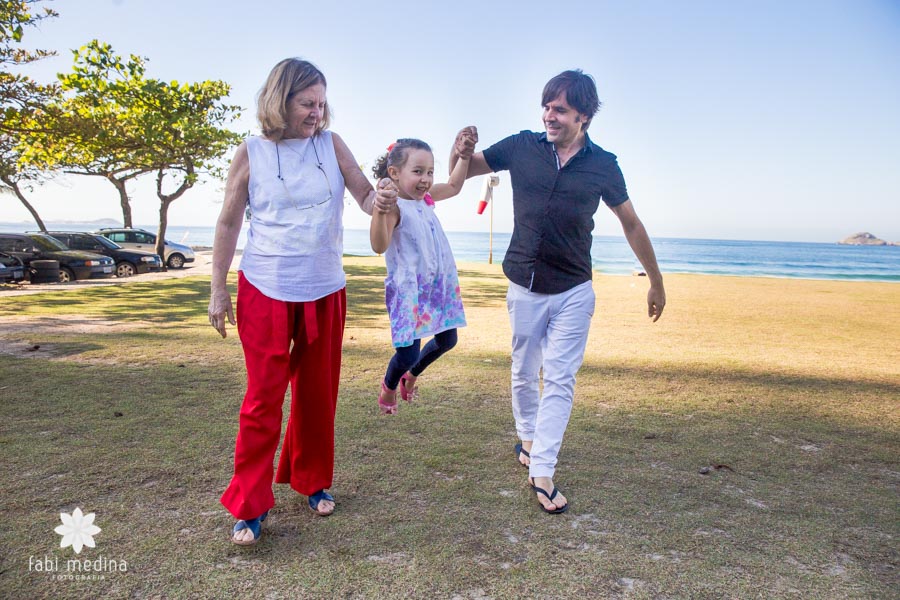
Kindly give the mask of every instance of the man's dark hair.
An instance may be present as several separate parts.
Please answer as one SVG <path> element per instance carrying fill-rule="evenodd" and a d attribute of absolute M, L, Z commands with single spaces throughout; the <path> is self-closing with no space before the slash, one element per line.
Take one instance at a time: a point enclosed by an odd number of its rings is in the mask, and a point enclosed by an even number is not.
<path fill-rule="evenodd" d="M 544 88 L 542 98 L 542 107 L 547 105 L 564 93 L 567 103 L 581 114 L 587 117 L 587 121 L 582 125 L 582 131 L 587 130 L 593 117 L 599 109 L 601 105 L 594 80 L 591 76 L 583 73 L 581 69 L 564 71 L 547 82 Z"/>

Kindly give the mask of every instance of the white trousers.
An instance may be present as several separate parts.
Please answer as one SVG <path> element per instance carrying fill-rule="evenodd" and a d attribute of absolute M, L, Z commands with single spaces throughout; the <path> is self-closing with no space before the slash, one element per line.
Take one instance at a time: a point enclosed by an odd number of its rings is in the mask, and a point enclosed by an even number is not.
<path fill-rule="evenodd" d="M 531 477 L 550 477 L 554 475 L 557 458 L 572 409 L 576 373 L 582 364 L 595 303 L 595 295 L 590 280 L 565 292 L 557 294 L 538 294 L 511 282 L 507 294 L 507 304 L 512 330 L 512 408 L 518 435 L 521 440 L 533 440 L 529 473 Z M 543 394 L 540 388 L 541 370 L 543 370 Z"/>

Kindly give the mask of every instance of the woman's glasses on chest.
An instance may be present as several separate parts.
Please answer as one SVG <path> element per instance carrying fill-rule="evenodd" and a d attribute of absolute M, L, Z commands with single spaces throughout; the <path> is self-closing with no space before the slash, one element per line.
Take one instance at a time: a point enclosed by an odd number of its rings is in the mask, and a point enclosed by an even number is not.
<path fill-rule="evenodd" d="M 306 155 L 311 145 L 315 153 L 316 161 L 316 167 L 325 179 L 328 190 L 328 196 L 324 199 L 320 201 L 303 203 L 296 201 L 288 188 L 282 173 L 279 147 L 281 142 L 276 142 L 275 146 L 278 170 L 277 174 L 277 178 L 281 183 L 285 193 L 296 210 L 307 210 L 325 204 L 333 199 L 333 192 L 331 184 L 323 164 L 319 157 L 315 142 L 315 138 L 310 138 L 304 154 L 301 154 L 286 144 L 285 147 L 292 152 L 300 157 L 302 165 L 306 160 Z"/>

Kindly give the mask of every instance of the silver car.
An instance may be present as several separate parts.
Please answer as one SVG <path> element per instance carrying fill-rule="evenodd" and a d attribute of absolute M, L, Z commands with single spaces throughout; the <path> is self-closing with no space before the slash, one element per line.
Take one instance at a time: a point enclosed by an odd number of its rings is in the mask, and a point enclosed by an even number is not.
<path fill-rule="evenodd" d="M 136 249 L 155 253 L 156 241 L 156 234 L 138 228 L 105 228 L 93 232 L 100 234 L 125 248 Z M 169 268 L 181 268 L 187 263 L 195 262 L 195 252 L 188 246 L 165 240 L 164 259 Z"/>

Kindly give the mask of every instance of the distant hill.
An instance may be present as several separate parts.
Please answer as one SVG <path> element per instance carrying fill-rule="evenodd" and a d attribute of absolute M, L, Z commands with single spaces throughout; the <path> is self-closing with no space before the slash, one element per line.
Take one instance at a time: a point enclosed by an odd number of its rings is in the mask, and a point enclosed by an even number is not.
<path fill-rule="evenodd" d="M 851 245 L 891 246 L 895 246 L 900 245 L 900 243 L 889 242 L 881 239 L 868 232 L 859 232 L 838 242 L 838 244 Z"/>
<path fill-rule="evenodd" d="M 120 226 L 121 220 L 119 220 L 108 218 L 99 218 L 101 219 L 85 220 L 69 220 L 53 221 L 57 223 L 70 224 L 80 224 L 103 225 L 108 225 L 116 227 Z"/>
<path fill-rule="evenodd" d="M 109 218 L 102 218 L 90 220 L 59 220 L 51 219 L 45 220 L 45 224 L 52 226 L 64 226 L 76 224 L 79 225 L 85 225 L 110 226 L 117 227 L 121 225 L 121 219 L 118 220 Z M 24 226 L 27 228 L 34 228 L 35 224 L 34 220 L 23 220 L 16 222 L 0 222 L 0 225 L 9 226 Z"/>

